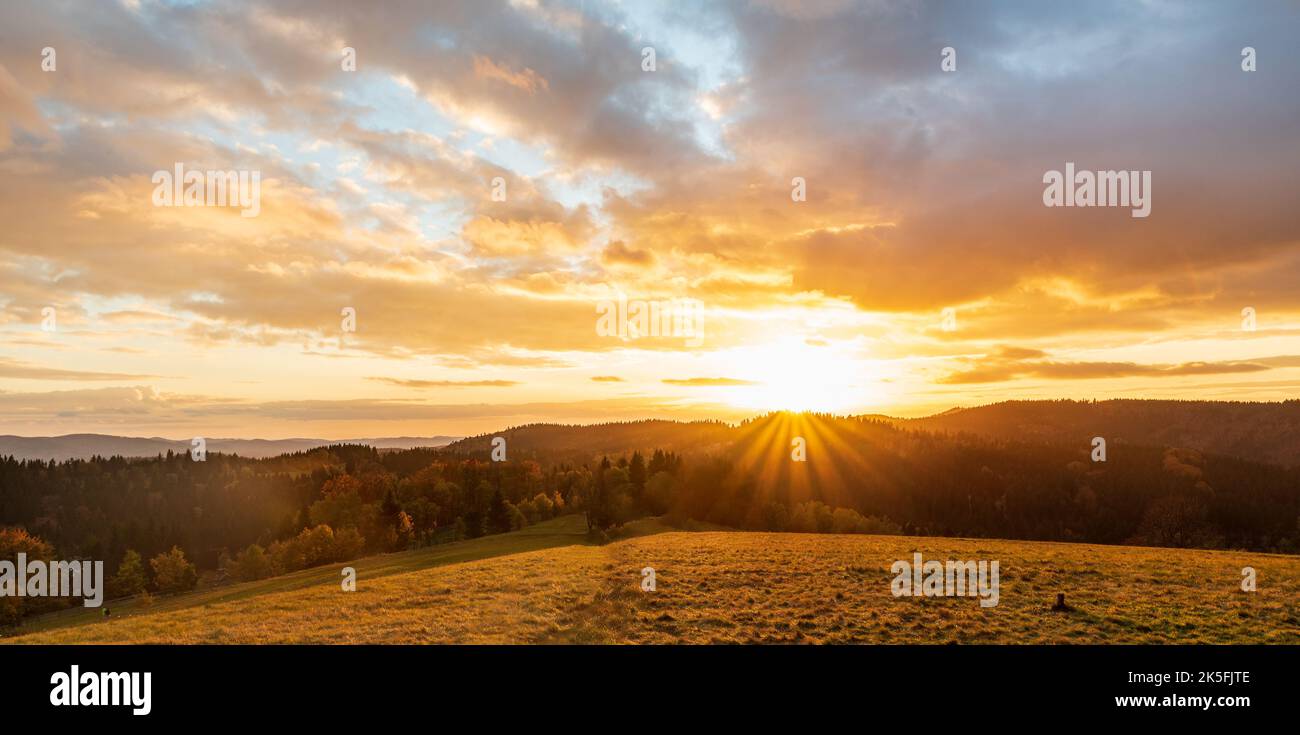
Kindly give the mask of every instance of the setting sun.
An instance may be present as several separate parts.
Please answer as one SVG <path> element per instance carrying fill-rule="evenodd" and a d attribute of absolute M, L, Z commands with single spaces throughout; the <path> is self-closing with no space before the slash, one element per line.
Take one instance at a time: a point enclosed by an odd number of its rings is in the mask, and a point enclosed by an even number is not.
<path fill-rule="evenodd" d="M 0 696 L 19 722 L 145 715 L 187 728 L 218 715 L 246 730 L 291 717 L 400 726 L 468 717 L 479 730 L 566 720 L 593 728 L 624 721 L 775 720 L 770 710 L 851 712 L 856 725 L 902 703 L 911 721 L 976 706 L 982 719 L 1053 728 L 1086 712 L 1169 715 L 1221 707 L 1286 708 L 1300 649 L 1300 127 L 1297 2 L 946 2 L 942 0 L 97 0 L 1 0 L 0 7 L 0 637 Z M 833 654 L 695 656 L 680 644 L 833 647 Z M 608 652 L 620 645 L 659 648 L 651 658 Z M 412 656 L 411 645 L 455 646 Z"/>
<path fill-rule="evenodd" d="M 800 338 L 788 338 L 752 348 L 737 350 L 736 372 L 745 376 L 752 384 L 734 387 L 726 400 L 736 407 L 767 411 L 778 410 L 841 413 L 862 408 L 864 404 L 879 399 L 883 393 L 876 381 L 879 377 L 863 370 L 869 363 L 848 358 L 843 349 L 831 345 L 815 346 Z"/>

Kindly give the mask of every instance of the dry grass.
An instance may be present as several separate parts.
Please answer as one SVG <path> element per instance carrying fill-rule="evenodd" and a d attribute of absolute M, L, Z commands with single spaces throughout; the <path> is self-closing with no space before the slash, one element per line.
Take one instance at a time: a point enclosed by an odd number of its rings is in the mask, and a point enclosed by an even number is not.
<path fill-rule="evenodd" d="M 633 619 L 622 629 L 628 642 L 991 643 L 1300 643 L 1300 559 L 1286 556 L 1068 544 L 938 538 L 709 533 L 662 536 L 633 540 L 612 549 L 625 576 L 641 564 L 655 567 L 659 584 L 656 594 L 632 596 L 624 616 Z M 890 564 L 919 550 L 927 559 L 998 559 L 1002 572 L 998 606 L 982 609 L 975 598 L 894 598 L 890 591 Z M 1251 595 L 1240 591 L 1241 568 L 1248 565 L 1258 570 L 1259 590 Z M 1074 611 L 1060 614 L 1049 609 L 1060 591 Z"/>
<path fill-rule="evenodd" d="M 368 573 L 361 562 L 357 593 L 340 592 L 337 569 L 262 582 L 256 594 L 236 586 L 219 598 L 196 597 L 189 605 L 131 611 L 129 615 L 34 632 L 13 640 L 25 643 L 911 643 L 1300 643 L 1300 558 L 1262 554 L 963 539 L 714 532 L 658 532 L 599 547 L 580 545 L 576 527 L 551 526 L 559 540 L 538 541 L 546 529 L 532 531 L 540 550 L 508 551 L 527 536 L 492 537 L 505 555 L 466 561 L 486 539 L 449 547 L 426 568 L 406 569 L 421 557 L 387 556 L 390 574 Z M 1000 605 L 982 609 L 975 598 L 893 598 L 890 564 L 916 551 L 931 559 L 998 559 L 1001 564 Z M 1258 569 L 1259 591 L 1250 595 L 1239 590 L 1242 566 Z M 640 591 L 640 570 L 647 565 L 656 569 L 657 591 Z M 1064 592 L 1075 611 L 1056 614 L 1049 609 L 1056 592 Z"/>

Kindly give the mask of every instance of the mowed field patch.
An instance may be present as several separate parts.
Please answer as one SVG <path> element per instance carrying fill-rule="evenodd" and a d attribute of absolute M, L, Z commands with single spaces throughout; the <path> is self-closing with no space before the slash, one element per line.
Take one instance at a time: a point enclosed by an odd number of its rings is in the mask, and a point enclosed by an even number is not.
<path fill-rule="evenodd" d="M 656 569 L 657 592 L 630 596 L 632 621 L 623 628 L 628 642 L 759 643 L 1300 643 L 1300 558 L 1279 555 L 976 539 L 753 533 L 668 534 L 632 540 L 610 548 L 627 575 L 645 565 Z M 998 605 L 984 609 L 976 597 L 893 597 L 891 565 L 898 560 L 911 561 L 915 551 L 928 560 L 999 560 L 1000 590 Z M 1254 594 L 1241 591 L 1242 567 L 1255 567 L 1259 588 Z M 1053 612 L 1056 593 L 1065 593 L 1070 612 Z"/>
<path fill-rule="evenodd" d="M 86 619 L 7 639 L 19 643 L 1159 643 L 1300 643 L 1300 558 L 1266 554 L 972 539 L 723 532 L 659 532 L 661 525 L 642 528 L 645 535 L 600 546 L 586 545 L 572 519 L 551 526 L 448 546 L 433 555 L 411 552 L 358 561 L 358 591 L 342 592 L 336 567 L 194 595 L 105 620 Z M 999 605 L 984 609 L 974 597 L 895 597 L 891 594 L 892 562 L 911 559 L 915 551 L 928 560 L 999 560 Z M 1258 592 L 1241 591 L 1242 567 L 1257 571 Z M 641 591 L 642 569 L 655 569 L 656 590 Z M 1070 612 L 1051 611 L 1057 593 L 1065 593 Z M 489 543 L 503 555 L 474 558 Z M 434 565 L 412 569 L 423 559 Z"/>

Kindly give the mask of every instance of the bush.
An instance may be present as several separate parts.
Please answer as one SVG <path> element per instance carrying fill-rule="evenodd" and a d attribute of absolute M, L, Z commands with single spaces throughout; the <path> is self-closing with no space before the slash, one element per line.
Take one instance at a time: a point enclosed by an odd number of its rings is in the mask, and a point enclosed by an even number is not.
<path fill-rule="evenodd" d="M 246 553 L 255 555 L 248 562 L 250 569 L 236 573 L 241 580 L 261 578 L 267 576 L 285 574 L 307 568 L 358 558 L 365 547 L 365 538 L 354 528 L 346 528 L 336 533 L 327 525 L 322 524 L 309 529 L 304 529 L 294 538 L 273 543 L 266 551 L 265 556 L 269 563 L 269 568 L 263 568 L 257 558 L 262 555 L 261 548 L 253 544 L 235 561 L 235 567 L 239 569 Z"/>
<path fill-rule="evenodd" d="M 123 559 L 109 585 L 111 597 L 124 597 L 137 595 L 144 591 L 147 580 L 142 558 L 138 552 L 128 549 L 125 553 Z"/>
<path fill-rule="evenodd" d="M 797 532 L 814 533 L 901 535 L 902 528 L 888 519 L 871 516 L 864 516 L 856 510 L 841 507 L 833 509 L 821 501 L 810 501 L 796 505 L 789 517 L 789 530 Z M 783 520 L 780 511 L 770 507 L 764 515 L 771 530 Z"/>
<path fill-rule="evenodd" d="M 252 544 L 237 555 L 231 564 L 230 571 L 235 579 L 242 582 L 260 580 L 272 575 L 272 563 L 265 551 L 260 545 Z"/>
<path fill-rule="evenodd" d="M 54 552 L 53 547 L 38 537 L 31 535 L 24 528 L 0 528 L 0 560 L 9 560 L 11 564 L 16 564 L 17 553 L 25 553 L 29 560 L 49 560 L 53 558 Z M 16 625 L 22 617 L 59 608 L 69 603 L 68 598 L 46 598 L 6 596 L 0 598 L 0 626 Z"/>
<path fill-rule="evenodd" d="M 271 544 L 267 551 L 271 561 L 272 570 L 275 575 L 280 575 L 300 570 L 306 567 L 306 558 L 301 547 L 296 538 L 285 541 L 277 541 Z"/>
<path fill-rule="evenodd" d="M 299 545 L 305 567 L 313 567 L 329 563 L 337 559 L 335 540 L 335 534 L 330 526 L 322 524 L 310 529 L 303 529 L 293 542 Z"/>
<path fill-rule="evenodd" d="M 900 525 L 887 518 L 871 516 L 865 516 L 866 526 L 862 533 L 878 535 L 903 535 L 903 530 Z"/>
<path fill-rule="evenodd" d="M 335 561 L 348 561 L 360 557 L 365 545 L 365 540 L 355 528 L 346 528 L 334 533 Z"/>
<path fill-rule="evenodd" d="M 197 569 L 186 558 L 183 551 L 174 545 L 170 552 L 161 553 L 152 559 L 150 563 L 154 571 L 154 584 L 159 591 L 165 593 L 173 593 L 186 591 L 194 589 L 197 584 Z"/>
<path fill-rule="evenodd" d="M 510 526 L 511 530 L 521 530 L 529 524 L 528 519 L 520 509 L 516 506 L 507 502 L 507 510 L 510 520 Z"/>
<path fill-rule="evenodd" d="M 534 502 L 530 500 L 525 500 L 513 507 L 524 516 L 528 524 L 534 524 L 544 519 L 540 515 Z"/>
<path fill-rule="evenodd" d="M 395 538 L 392 549 L 396 551 L 404 550 L 414 548 L 415 544 L 415 525 L 412 517 L 404 511 L 399 511 L 396 518 L 395 525 Z"/>
<path fill-rule="evenodd" d="M 556 505 L 545 493 L 538 493 L 531 502 L 536 512 L 538 521 L 553 518 L 556 514 Z"/>
<path fill-rule="evenodd" d="M 790 530 L 805 533 L 827 533 L 832 532 L 834 525 L 834 518 L 832 509 L 824 503 L 817 501 L 810 501 L 797 505 L 791 515 Z"/>

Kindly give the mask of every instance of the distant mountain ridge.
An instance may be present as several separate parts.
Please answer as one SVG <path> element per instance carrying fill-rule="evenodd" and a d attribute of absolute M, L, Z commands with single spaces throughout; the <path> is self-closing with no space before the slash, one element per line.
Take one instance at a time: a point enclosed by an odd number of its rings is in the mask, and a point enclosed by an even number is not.
<path fill-rule="evenodd" d="M 1089 447 L 1093 436 L 1105 437 L 1110 445 L 1125 443 L 1186 448 L 1284 466 L 1300 466 L 1300 400 L 1277 402 L 1235 402 L 1119 399 L 1102 401 L 1047 400 L 1039 401 L 1010 401 L 969 408 L 956 408 L 931 416 L 908 419 L 879 415 L 862 416 L 906 429 L 934 433 L 965 433 L 1002 440 Z M 342 443 L 365 444 L 382 450 L 445 446 L 456 452 L 486 452 L 494 436 L 506 437 L 509 451 L 568 452 L 579 462 L 603 454 L 617 455 L 636 449 L 657 448 L 680 452 L 705 452 L 728 447 L 748 432 L 744 428 L 717 421 L 642 420 L 588 425 L 529 424 L 465 438 L 448 436 L 369 438 L 338 440 L 299 438 L 276 440 L 207 438 L 208 451 L 260 458 Z M 0 456 L 49 460 L 103 456 L 148 456 L 189 450 L 189 441 L 94 434 L 74 434 L 55 437 L 0 436 Z"/>
<path fill-rule="evenodd" d="M 97 456 L 151 457 L 171 451 L 176 453 L 189 452 L 191 440 L 176 440 L 157 437 L 128 437 L 98 434 L 71 434 L 51 437 L 24 437 L 0 434 L 0 457 L 11 456 L 20 459 L 50 460 L 87 459 Z M 417 447 L 443 447 L 455 441 L 460 437 L 438 435 L 429 437 L 395 437 L 330 440 L 309 438 L 270 439 L 205 438 L 207 451 L 253 458 L 266 458 L 336 444 L 363 444 L 379 449 L 407 449 Z"/>
<path fill-rule="evenodd" d="M 1109 445 L 1130 444 L 1187 448 L 1282 466 L 1300 466 L 1300 399 L 1281 402 L 1238 402 L 1121 399 L 1101 401 L 1052 400 L 1004 402 L 969 408 L 956 408 L 922 418 L 905 419 L 876 414 L 860 416 L 909 430 L 943 434 L 965 433 L 1001 440 L 1090 448 L 1093 436 L 1105 437 Z M 748 433 L 744 427 L 759 417 L 737 427 L 718 421 L 687 422 L 651 420 L 584 425 L 530 424 L 463 439 L 448 445 L 449 450 L 464 452 L 488 451 L 492 436 L 505 437 L 509 451 L 572 452 L 575 459 L 655 447 L 678 452 L 698 452 L 728 446 Z"/>
<path fill-rule="evenodd" d="M 491 449 L 491 440 L 498 436 L 506 439 L 508 451 L 538 451 L 550 453 L 573 453 L 575 459 L 604 454 L 621 454 L 635 449 L 658 448 L 670 451 L 707 451 L 711 448 L 730 446 L 737 438 L 736 428 L 720 421 L 697 421 L 689 422 L 649 419 L 640 421 L 615 422 L 589 425 L 573 425 L 538 423 L 520 426 L 462 439 L 449 445 L 447 449 L 458 452 L 485 452 Z"/>
<path fill-rule="evenodd" d="M 1247 402 L 1119 399 L 1100 401 L 1051 400 L 1037 401 L 1011 401 L 976 407 L 955 409 L 924 418 L 904 419 L 876 416 L 903 428 L 945 433 L 967 433 L 1004 440 L 1087 446 L 1094 436 L 1104 437 L 1110 445 L 1114 442 L 1187 448 L 1285 466 L 1300 466 L 1300 399 L 1277 402 Z"/>

